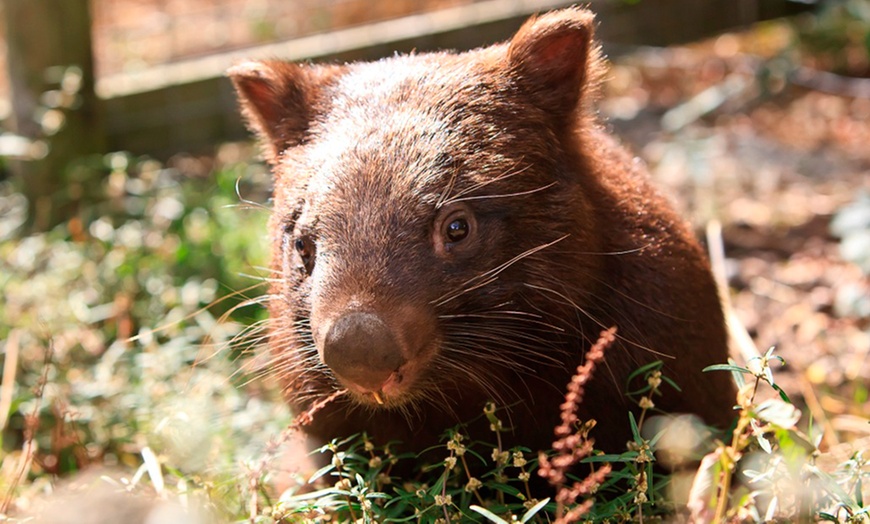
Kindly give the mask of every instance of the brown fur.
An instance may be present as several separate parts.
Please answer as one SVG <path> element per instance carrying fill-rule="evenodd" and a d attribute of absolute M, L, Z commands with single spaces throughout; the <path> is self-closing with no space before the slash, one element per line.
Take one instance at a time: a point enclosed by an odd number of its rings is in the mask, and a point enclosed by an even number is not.
<path fill-rule="evenodd" d="M 697 413 L 714 425 L 728 424 L 734 388 L 726 374 L 702 375 L 702 367 L 727 360 L 726 332 L 717 292 L 702 251 L 690 231 L 649 183 L 643 166 L 597 126 L 590 104 L 602 66 L 593 38 L 593 16 L 583 9 L 566 9 L 529 20 L 509 43 L 457 54 L 446 52 L 393 57 L 376 62 L 330 66 L 293 64 L 277 61 L 240 65 L 230 71 L 251 128 L 261 136 L 275 176 L 274 213 L 270 224 L 275 278 L 270 298 L 272 368 L 283 380 L 290 403 L 301 411 L 343 386 L 349 391 L 318 414 L 309 430 L 316 439 L 330 439 L 364 430 L 380 441 L 398 439 L 415 451 L 432 444 L 445 429 L 478 416 L 488 398 L 508 409 L 509 441 L 540 449 L 549 446 L 566 382 L 603 326 L 618 325 L 619 337 L 589 387 L 581 416 L 599 421 L 593 435 L 603 449 L 620 450 L 628 437 L 626 378 L 635 368 L 658 358 L 684 393 L 667 390 L 657 403 L 664 410 Z M 452 243 L 448 228 L 465 229 L 466 238 Z"/>

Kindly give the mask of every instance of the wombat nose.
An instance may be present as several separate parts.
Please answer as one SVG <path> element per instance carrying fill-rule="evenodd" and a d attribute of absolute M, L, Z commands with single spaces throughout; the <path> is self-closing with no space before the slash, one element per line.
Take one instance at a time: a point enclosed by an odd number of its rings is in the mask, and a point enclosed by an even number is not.
<path fill-rule="evenodd" d="M 374 314 L 362 312 L 354 312 L 343 315 L 330 328 L 325 338 L 323 352 L 324 363 L 343 379 L 367 390 L 377 392 L 389 378 L 404 362 L 401 351 L 389 328 L 380 317 Z"/>

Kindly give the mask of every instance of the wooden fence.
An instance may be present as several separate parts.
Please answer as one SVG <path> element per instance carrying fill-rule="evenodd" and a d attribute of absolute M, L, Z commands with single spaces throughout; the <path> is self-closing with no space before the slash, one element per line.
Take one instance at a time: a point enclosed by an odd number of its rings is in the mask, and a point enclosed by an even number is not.
<path fill-rule="evenodd" d="M 444 10 L 304 37 L 295 40 L 163 65 L 135 74 L 118 75 L 99 79 L 96 90 L 103 100 L 110 148 L 162 158 L 180 151 L 198 152 L 211 150 L 214 144 L 247 136 L 238 116 L 234 92 L 223 73 L 230 65 L 243 59 L 272 58 L 331 61 L 372 59 L 412 50 L 424 51 L 437 48 L 468 49 L 508 38 L 530 14 L 575 3 L 556 0 L 489 0 Z M 612 44 L 666 45 L 700 39 L 724 31 L 793 12 L 799 5 L 786 0 L 591 0 L 590 7 L 598 13 L 598 35 L 605 43 L 605 51 Z"/>

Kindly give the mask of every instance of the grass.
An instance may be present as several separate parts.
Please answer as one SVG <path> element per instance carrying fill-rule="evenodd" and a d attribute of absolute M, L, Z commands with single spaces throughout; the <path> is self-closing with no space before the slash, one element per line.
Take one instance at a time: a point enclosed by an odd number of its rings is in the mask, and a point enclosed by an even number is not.
<path fill-rule="evenodd" d="M 5 302 L 0 315 L 0 333 L 5 355 L 0 399 L 3 453 L 0 468 L 1 513 L 11 522 L 22 521 L 28 510 L 53 499 L 56 486 L 84 471 L 104 471 L 98 484 L 153 505 L 169 499 L 186 511 L 200 506 L 216 519 L 232 522 L 360 521 L 365 522 L 639 522 L 677 516 L 705 521 L 783 518 L 867 522 L 870 509 L 864 498 L 870 469 L 864 451 L 854 452 L 833 468 L 821 466 L 820 433 L 810 424 L 799 431 L 799 414 L 773 379 L 778 358 L 771 350 L 744 368 L 727 362 L 709 371 L 734 373 L 740 385 L 738 422 L 730 438 L 709 447 L 698 469 L 666 476 L 653 464 L 682 452 L 655 418 L 654 397 L 665 378 L 656 364 L 636 371 L 646 385 L 631 397 L 643 408 L 638 418 L 625 414 L 635 436 L 621 455 L 603 455 L 594 449 L 594 421 L 578 421 L 571 408 L 582 401 L 584 379 L 594 372 L 595 357 L 580 369 L 569 387 L 561 425 L 554 430 L 554 451 L 536 457 L 524 448 L 502 449 L 499 409 L 490 404 L 485 411 L 493 431 L 491 443 L 469 441 L 460 426 L 447 432 L 438 451 L 444 459 L 418 467 L 414 475 L 400 479 L 390 474 L 398 462 L 417 459 L 393 454 L 389 445 L 372 443 L 364 434 L 320 448 L 328 465 L 306 481 L 306 490 L 273 491 L 282 443 L 299 428 L 267 382 L 245 375 L 237 335 L 265 318 L 257 302 L 232 289 L 249 289 L 254 298 L 263 292 L 265 211 L 254 204 L 239 206 L 240 194 L 265 194 L 265 175 L 259 167 L 242 162 L 220 165 L 213 180 L 184 180 L 170 168 L 149 160 L 112 155 L 92 160 L 91 200 L 81 202 L 78 216 L 51 232 L 26 236 L 15 234 L 22 201 L 8 184 L 2 186 L 2 205 L 15 211 L 3 214 L 0 283 Z M 551 497 L 535 498 L 530 486 L 540 474 L 553 486 Z M 128 505 L 124 497 L 99 506 L 105 514 Z M 764 387 L 782 395 L 759 400 Z M 606 353 L 608 332 L 596 347 Z"/>

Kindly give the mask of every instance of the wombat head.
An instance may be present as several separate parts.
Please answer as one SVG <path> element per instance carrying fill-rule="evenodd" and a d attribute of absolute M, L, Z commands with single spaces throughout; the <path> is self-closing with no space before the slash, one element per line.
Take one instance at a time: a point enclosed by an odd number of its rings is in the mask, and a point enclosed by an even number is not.
<path fill-rule="evenodd" d="M 594 219 L 576 178 L 582 167 L 582 135 L 588 119 L 587 102 L 600 66 L 592 40 L 593 17 L 587 10 L 567 9 L 532 19 L 507 43 L 463 53 L 419 54 L 346 65 L 312 65 L 271 61 L 240 64 L 228 71 L 240 96 L 244 117 L 262 140 L 275 177 L 274 213 L 271 222 L 274 279 L 270 305 L 274 367 L 301 405 L 343 386 L 358 404 L 402 409 L 422 399 L 437 401 L 455 392 L 476 390 L 497 399 L 515 384 L 499 384 L 499 373 L 562 363 L 551 337 L 570 328 L 546 317 L 554 301 L 539 305 L 537 287 L 559 291 L 567 273 L 590 274 L 592 261 L 577 253 L 594 252 Z M 570 242 L 571 268 L 560 257 Z"/>

